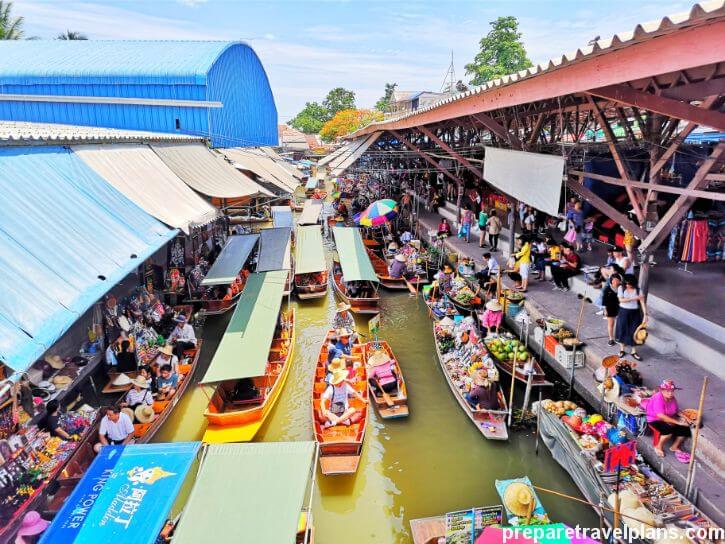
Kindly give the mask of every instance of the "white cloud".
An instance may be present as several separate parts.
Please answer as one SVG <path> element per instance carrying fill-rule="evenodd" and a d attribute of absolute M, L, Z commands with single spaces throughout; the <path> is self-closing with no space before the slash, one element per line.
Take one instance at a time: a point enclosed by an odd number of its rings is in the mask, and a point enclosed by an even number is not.
<path fill-rule="evenodd" d="M 207 0 L 176 0 L 177 3 L 187 6 L 191 7 L 195 7 L 205 3 L 209 1 Z"/>

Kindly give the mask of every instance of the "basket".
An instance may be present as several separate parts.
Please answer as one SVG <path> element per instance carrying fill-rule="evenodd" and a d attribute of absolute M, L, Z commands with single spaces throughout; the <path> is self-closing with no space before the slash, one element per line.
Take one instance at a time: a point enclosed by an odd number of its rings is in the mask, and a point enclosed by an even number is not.
<path fill-rule="evenodd" d="M 572 364 L 577 368 L 584 366 L 585 360 L 585 354 L 581 351 L 576 351 L 576 352 L 568 350 L 560 344 L 558 344 L 555 349 L 555 358 L 557 362 L 561 364 L 566 368 L 571 368 Z"/>
<path fill-rule="evenodd" d="M 506 308 L 507 316 L 511 318 L 515 318 L 519 314 L 523 308 L 523 301 L 519 302 L 513 302 L 506 299 Z"/>

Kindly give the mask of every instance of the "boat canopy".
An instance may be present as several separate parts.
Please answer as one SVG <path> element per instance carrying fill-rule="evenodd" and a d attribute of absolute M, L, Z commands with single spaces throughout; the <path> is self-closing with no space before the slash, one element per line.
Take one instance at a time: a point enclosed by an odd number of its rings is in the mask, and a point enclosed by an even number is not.
<path fill-rule="evenodd" d="M 225 148 L 222 151 L 229 159 L 239 164 L 241 168 L 252 171 L 258 176 L 274 184 L 286 192 L 293 193 L 298 185 L 297 179 L 281 166 L 280 166 L 266 154 L 260 151 L 252 149 L 230 148 Z"/>
<path fill-rule="evenodd" d="M 291 270 L 291 228 L 287 227 L 276 227 L 260 230 L 260 237 L 259 254 L 257 266 L 257 272 L 263 272 L 275 270 Z"/>
<path fill-rule="evenodd" d="M 41 538 L 43 544 L 59 543 L 106 542 L 145 544 L 155 543 L 200 447 L 201 442 L 182 442 L 176 443 L 133 445 L 111 445 L 103 447 Z"/>
<path fill-rule="evenodd" d="M 272 196 L 271 192 L 266 190 L 226 161 L 223 156 L 214 153 L 201 143 L 183 144 L 162 143 L 152 145 L 151 148 L 174 173 L 193 189 L 208 196 L 220 198 L 235 198 L 263 196 Z"/>
<path fill-rule="evenodd" d="M 200 470 L 173 538 L 174 544 L 194 544 L 211 540 L 219 544 L 235 544 L 242 541 L 260 543 L 294 543 L 315 461 L 315 442 L 302 442 L 227 444 L 212 444 L 207 446 Z"/>
<path fill-rule="evenodd" d="M 315 199 L 307 199 L 304 204 L 302 212 L 297 221 L 298 225 L 316 225 L 319 221 L 321 214 L 323 204 L 321 200 Z"/>
<path fill-rule="evenodd" d="M 271 213 L 274 227 L 288 227 L 292 228 L 294 225 L 294 221 L 291 206 L 271 206 Z"/>
<path fill-rule="evenodd" d="M 73 150 L 88 165 L 123 194 L 147 212 L 170 226 L 177 227 L 188 233 L 192 226 L 205 224 L 219 217 L 219 211 L 201 197 L 182 181 L 147 145 L 135 144 L 74 145 Z"/>
<path fill-rule="evenodd" d="M 330 163 L 331 171 L 330 176 L 336 177 L 341 175 L 356 161 L 360 158 L 375 141 L 380 137 L 381 133 L 380 131 L 372 133 L 368 136 L 361 139 L 358 145 L 351 147 Z"/>
<path fill-rule="evenodd" d="M 312 177 L 306 182 L 305 189 L 310 191 L 316 189 L 318 184 L 318 179 L 314 177 Z"/>
<path fill-rule="evenodd" d="M 358 228 L 348 227 L 333 227 L 333 232 L 340 264 L 342 268 L 343 276 L 344 281 L 365 281 L 378 282 L 378 278 L 375 272 Z"/>
<path fill-rule="evenodd" d="M 24 371 L 68 330 L 70 326 L 114 286 L 173 238 L 179 232 L 159 222 L 109 184 L 67 148 L 56 146 L 0 147 L 0 193 L 3 197 L 0 218 L 0 360 L 13 370 Z"/>
<path fill-rule="evenodd" d="M 325 271 L 327 267 L 324 250 L 322 235 L 319 226 L 301 226 L 297 228 L 295 251 L 295 274 L 305 274 Z"/>
<path fill-rule="evenodd" d="M 249 276 L 226 330 L 213 357 L 208 369 L 200 383 L 210 383 L 265 375 L 270 350 L 280 310 L 287 277 L 287 271 L 272 271 L 263 273 L 256 273 Z"/>
<path fill-rule="evenodd" d="M 249 234 L 247 235 L 239 235 L 229 236 L 224 247 L 214 263 L 202 281 L 202 286 L 221 285 L 227 285 L 232 283 L 243 267 L 259 238 L 259 234 Z"/>

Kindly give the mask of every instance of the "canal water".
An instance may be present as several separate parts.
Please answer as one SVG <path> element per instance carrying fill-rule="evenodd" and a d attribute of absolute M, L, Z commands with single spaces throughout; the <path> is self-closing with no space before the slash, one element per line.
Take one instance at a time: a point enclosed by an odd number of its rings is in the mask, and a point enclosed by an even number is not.
<path fill-rule="evenodd" d="M 356 474 L 349 476 L 322 476 L 318 468 L 313 507 L 317 544 L 404 544 L 411 543 L 409 520 L 471 507 L 500 504 L 494 485 L 495 480 L 527 476 L 538 486 L 581 497 L 567 473 L 557 464 L 543 444 L 534 455 L 534 431 L 512 432 L 508 442 L 492 442 L 483 438 L 461 410 L 449 389 L 435 356 L 431 322 L 421 299 L 410 297 L 407 292 L 383 293 L 381 337 L 389 342 L 401 364 L 409 389 L 411 415 L 406 419 L 382 421 L 372 407 L 361 463 Z M 334 313 L 335 298 L 330 294 L 323 300 L 291 303 L 297 307 L 297 340 L 289 378 L 273 412 L 257 437 L 256 441 L 289 441 L 312 440 L 310 396 L 314 368 L 321 341 Z M 181 441 L 201 439 L 205 425 L 203 414 L 208 398 L 198 386 L 187 392 L 154 441 Z M 540 493 L 540 497 L 552 520 L 592 527 L 598 526 L 598 519 L 587 505 Z M 203 375 L 228 321 L 227 317 L 208 319 L 203 331 L 204 347 L 196 379 Z M 359 330 L 367 331 L 366 321 L 358 321 Z M 254 492 L 240 488 L 239 493 Z"/>

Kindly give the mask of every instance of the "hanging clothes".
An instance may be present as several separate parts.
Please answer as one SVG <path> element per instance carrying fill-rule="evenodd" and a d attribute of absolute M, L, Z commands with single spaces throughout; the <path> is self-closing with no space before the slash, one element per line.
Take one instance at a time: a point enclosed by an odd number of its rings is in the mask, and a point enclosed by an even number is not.
<path fill-rule="evenodd" d="M 708 220 L 704 219 L 687 219 L 685 222 L 685 230 L 682 245 L 681 262 L 687 262 L 698 263 L 707 261 L 707 251 L 709 232 Z"/>

